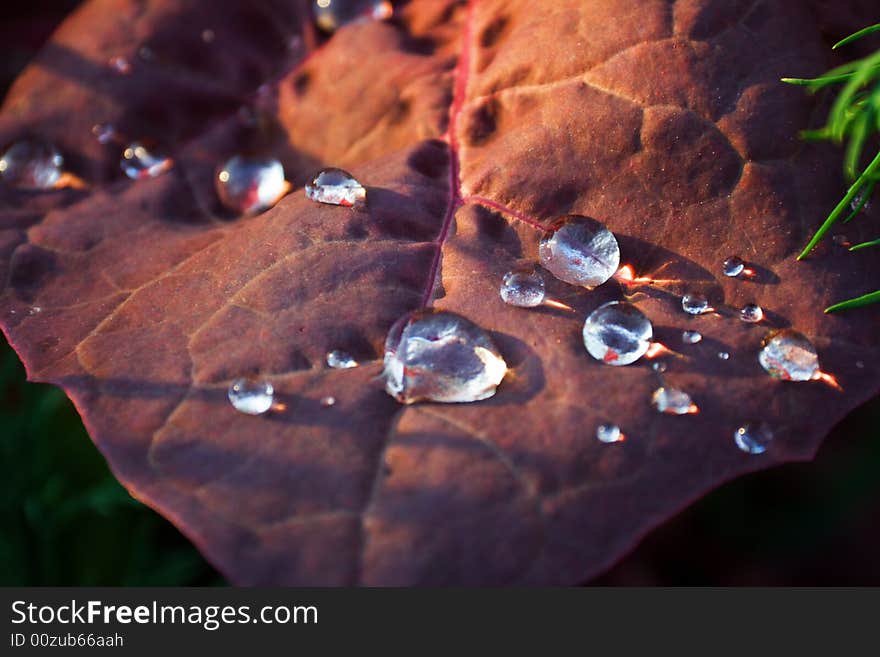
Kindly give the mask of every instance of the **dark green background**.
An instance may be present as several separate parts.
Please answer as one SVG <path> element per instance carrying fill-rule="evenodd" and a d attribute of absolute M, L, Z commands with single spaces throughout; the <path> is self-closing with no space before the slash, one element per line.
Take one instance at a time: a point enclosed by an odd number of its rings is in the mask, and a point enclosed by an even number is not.
<path fill-rule="evenodd" d="M 743 478 L 712 493 L 650 535 L 632 554 L 593 584 L 792 584 L 797 585 L 880 584 L 880 398 L 857 410 L 834 430 L 814 463 L 790 465 Z M 24 370 L 12 350 L 0 340 L 0 585 L 220 585 L 224 582 L 178 531 L 156 514 L 132 499 L 115 480 L 90 440 L 70 402 L 53 386 L 25 383 Z M 0 43 L 4 43 L 0 67 L 0 94 L 77 0 L 33 0 L 27 3 L 0 3 Z"/>

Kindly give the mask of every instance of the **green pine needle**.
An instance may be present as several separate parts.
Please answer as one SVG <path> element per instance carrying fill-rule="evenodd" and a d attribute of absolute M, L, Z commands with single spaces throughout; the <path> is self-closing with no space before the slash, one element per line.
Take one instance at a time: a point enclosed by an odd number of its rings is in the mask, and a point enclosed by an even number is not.
<path fill-rule="evenodd" d="M 851 43 L 863 37 L 873 33 L 880 32 L 880 24 L 875 24 L 854 33 L 836 43 L 832 48 L 835 50 Z"/>
<path fill-rule="evenodd" d="M 857 251 L 862 249 L 871 247 L 876 246 L 880 246 L 880 238 L 877 239 L 861 243 L 853 246 L 849 248 L 849 252 Z"/>
<path fill-rule="evenodd" d="M 824 313 L 831 313 L 848 309 L 856 308 L 879 302 L 880 302 L 880 290 L 870 293 L 832 305 L 825 309 Z"/>

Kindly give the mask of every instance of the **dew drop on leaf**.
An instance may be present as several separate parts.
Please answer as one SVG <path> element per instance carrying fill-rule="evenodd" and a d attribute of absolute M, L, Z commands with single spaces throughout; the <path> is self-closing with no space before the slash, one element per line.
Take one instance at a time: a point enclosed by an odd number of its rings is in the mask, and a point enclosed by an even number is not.
<path fill-rule="evenodd" d="M 734 441 L 738 448 L 747 453 L 755 455 L 764 453 L 773 439 L 773 433 L 770 428 L 766 423 L 747 423 L 737 428 L 734 433 Z"/>
<path fill-rule="evenodd" d="M 557 278 L 567 283 L 589 288 L 593 288 L 604 283 L 614 275 L 620 265 L 620 252 L 618 243 L 614 235 L 601 223 L 591 218 L 576 216 L 571 216 L 560 221 L 542 237 L 539 246 L 539 257 L 542 265 Z"/>
<path fill-rule="evenodd" d="M 594 358 L 609 365 L 620 366 L 628 365 L 636 361 L 646 353 L 650 346 L 653 330 L 651 322 L 640 310 L 630 303 L 621 301 L 611 301 L 599 307 L 588 316 L 583 327 L 583 338 L 586 349 Z"/>
<path fill-rule="evenodd" d="M 699 331 L 693 330 L 686 330 L 682 332 L 682 342 L 686 344 L 694 344 L 699 343 L 702 339 L 702 335 Z"/>
<path fill-rule="evenodd" d="M 332 396 L 326 396 L 321 398 L 320 405 L 325 408 L 328 408 L 336 404 L 336 399 Z"/>
<path fill-rule="evenodd" d="M 263 414 L 272 407 L 274 400 L 274 389 L 271 383 L 247 378 L 239 378 L 232 382 L 228 390 L 228 398 L 233 407 L 240 412 L 251 415 Z"/>
<path fill-rule="evenodd" d="M 722 351 L 718 352 L 717 357 L 721 360 L 729 360 L 730 356 L 731 355 L 727 352 L 726 351 Z"/>
<path fill-rule="evenodd" d="M 816 378 L 819 372 L 819 365 L 817 352 L 813 344 L 802 334 L 792 329 L 784 329 L 779 331 L 771 332 L 764 340 L 757 359 L 762 366 L 772 377 L 784 380 L 799 381 L 808 381 Z"/>
<path fill-rule="evenodd" d="M 682 309 L 687 313 L 693 315 L 698 315 L 703 314 L 709 311 L 709 304 L 707 299 L 704 295 L 697 293 L 687 293 L 682 298 Z"/>
<path fill-rule="evenodd" d="M 131 64 L 125 57 L 119 56 L 114 56 L 108 62 L 108 66 L 115 72 L 124 75 L 131 73 Z"/>
<path fill-rule="evenodd" d="M 113 125 L 108 123 L 96 124 L 92 127 L 92 133 L 100 144 L 107 144 L 112 142 L 116 137 L 116 131 Z"/>
<path fill-rule="evenodd" d="M 655 390 L 652 396 L 651 402 L 655 409 L 662 413 L 677 415 L 682 415 L 695 413 L 698 411 L 689 394 L 679 389 L 662 386 Z"/>
<path fill-rule="evenodd" d="M 139 141 L 130 144 L 124 149 L 120 164 L 122 169 L 126 176 L 134 180 L 154 178 L 169 170 L 174 162 L 159 146 Z"/>
<path fill-rule="evenodd" d="M 407 314 L 395 323 L 389 332 L 385 345 L 383 375 L 388 393 L 402 403 L 411 403 L 423 400 L 448 403 L 477 401 L 491 397 L 507 372 L 507 364 L 487 332 L 466 318 L 451 312 L 428 309 Z"/>
<path fill-rule="evenodd" d="M 752 303 L 744 305 L 740 311 L 740 319 L 745 322 L 750 323 L 756 323 L 761 321 L 764 317 L 763 309 L 759 305 Z"/>
<path fill-rule="evenodd" d="M 346 351 L 337 349 L 331 351 L 326 354 L 326 362 L 329 367 L 335 369 L 347 369 L 357 367 L 358 365 L 357 361 Z"/>
<path fill-rule="evenodd" d="M 350 207 L 361 204 L 366 199 L 366 190 L 349 172 L 336 168 L 325 168 L 318 172 L 312 181 L 305 186 L 306 197 L 316 202 L 320 203 Z"/>
<path fill-rule="evenodd" d="M 318 28 L 328 33 L 333 33 L 344 24 L 358 20 L 383 20 L 389 18 L 393 12 L 392 4 L 388 1 L 368 0 L 313 0 L 313 11 L 315 22 Z"/>
<path fill-rule="evenodd" d="M 224 206 L 239 215 L 251 215 L 260 213 L 274 206 L 289 189 L 282 164 L 276 159 L 267 157 L 237 155 L 232 157 L 218 169 L 215 180 L 218 196 Z"/>
<path fill-rule="evenodd" d="M 25 138 L 11 144 L 0 157 L 0 180 L 12 187 L 31 190 L 44 190 L 53 188 L 62 176 L 63 158 L 55 146 L 43 140 L 35 138 Z"/>
<path fill-rule="evenodd" d="M 722 265 L 722 271 L 725 276 L 730 277 L 737 277 L 742 273 L 745 267 L 745 262 L 738 256 L 734 255 L 725 259 Z"/>
<path fill-rule="evenodd" d="M 523 307 L 533 307 L 538 306 L 545 300 L 545 282 L 543 276 L 533 268 L 524 267 L 510 271 L 504 275 L 500 289 L 500 295 L 504 303 L 514 306 Z"/>
<path fill-rule="evenodd" d="M 623 435 L 619 427 L 614 424 L 602 424 L 597 427 L 596 436 L 599 441 L 608 444 L 619 442 L 623 440 Z"/>

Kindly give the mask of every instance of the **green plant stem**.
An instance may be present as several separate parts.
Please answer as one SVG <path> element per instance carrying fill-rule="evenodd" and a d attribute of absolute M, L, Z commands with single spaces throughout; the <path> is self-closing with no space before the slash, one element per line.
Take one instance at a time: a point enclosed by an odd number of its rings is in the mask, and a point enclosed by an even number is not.
<path fill-rule="evenodd" d="M 880 246 L 880 238 L 874 240 L 861 243 L 853 246 L 849 248 L 849 251 L 857 251 L 866 248 L 876 246 Z"/>
<path fill-rule="evenodd" d="M 837 49 L 873 33 L 880 32 L 880 23 L 866 27 L 852 34 L 841 40 L 832 46 L 832 49 Z"/>
<path fill-rule="evenodd" d="M 880 302 L 880 290 L 878 290 L 867 294 L 832 305 L 825 309 L 824 313 L 832 313 L 841 310 L 860 307 L 874 303 Z"/>

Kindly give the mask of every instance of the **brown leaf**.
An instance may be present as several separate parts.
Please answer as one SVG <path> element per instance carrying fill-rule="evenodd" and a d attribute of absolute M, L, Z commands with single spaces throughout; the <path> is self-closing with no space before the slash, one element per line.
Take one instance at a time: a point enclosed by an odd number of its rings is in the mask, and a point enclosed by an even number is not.
<path fill-rule="evenodd" d="M 0 265 L 6 282 L 0 303 L 4 329 L 34 379 L 65 388 L 117 476 L 132 493 L 170 518 L 235 582 L 249 584 L 541 584 L 578 582 L 608 566 L 653 527 L 706 491 L 742 473 L 812 456 L 831 425 L 880 388 L 877 308 L 832 317 L 820 312 L 829 302 L 865 291 L 880 273 L 871 253 L 838 255 L 830 245 L 802 264 L 793 258 L 841 191 L 838 153 L 798 142 L 797 131 L 816 119 L 814 102 L 777 79 L 819 73 L 831 64 L 821 22 L 806 3 L 716 0 L 555 2 L 414 0 L 399 7 L 393 21 L 350 24 L 322 43 L 310 26 L 305 2 L 192 3 L 92 0 L 71 16 L 10 92 L 0 116 L 0 142 L 31 132 L 55 141 L 89 189 L 42 193 L 0 192 Z M 539 228 L 569 213 L 596 217 L 618 234 L 624 260 L 643 275 L 681 280 L 663 292 L 646 287 L 633 300 L 653 321 L 660 339 L 687 358 L 670 358 L 666 381 L 691 393 L 702 413 L 684 417 L 660 416 L 648 404 L 658 379 L 647 365 L 611 368 L 589 358 L 579 336 L 586 313 L 625 292 L 613 281 L 591 292 L 553 283 L 549 293 L 576 311 L 516 309 L 501 304 L 499 279 L 519 259 L 536 257 Z M 461 313 L 490 331 L 512 369 L 494 398 L 475 404 L 401 406 L 384 392 L 379 375 L 384 336 L 397 317 L 426 303 Z M 298 189 L 260 217 L 234 220 L 221 212 L 211 184 L 215 166 L 231 154 L 253 146 L 277 153 L 297 188 L 321 166 L 344 166 L 369 187 L 366 211 L 315 205 Z M 769 324 L 795 327 L 816 341 L 824 369 L 839 377 L 844 393 L 818 383 L 783 383 L 766 376 L 755 357 Z M 173 148 L 177 166 L 159 178 L 131 183 L 118 172 L 118 148 L 97 144 L 90 127 L 107 121 L 131 138 L 160 138 Z M 247 373 L 268 376 L 286 410 L 256 417 L 236 413 L 225 398 L 230 380 Z M 717 308 L 759 302 L 770 320 L 750 326 L 728 316 L 686 317 L 676 296 L 692 288 L 708 292 Z M 749 457 L 733 445 L 734 428 L 752 417 L 770 422 L 778 436 L 767 454 Z M 752 282 L 723 277 L 720 261 L 738 253 L 759 272 Z M 345 348 L 366 363 L 354 370 L 327 369 L 323 354 Z M 628 440 L 607 446 L 594 439 L 597 424 L 618 422 Z M 697 328 L 706 336 L 698 346 L 680 346 L 682 328 Z M 125 57 L 132 70 L 125 76 L 107 66 L 112 57 Z M 853 239 L 869 229 L 864 221 L 846 228 Z"/>

